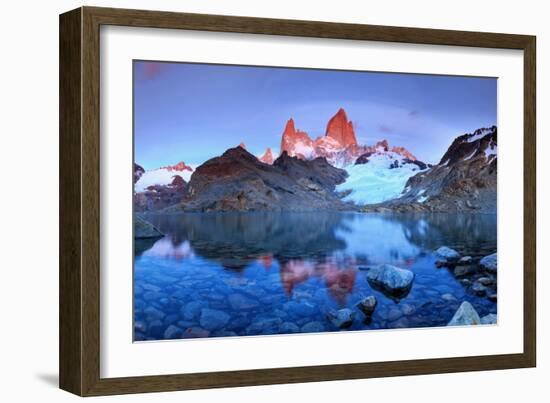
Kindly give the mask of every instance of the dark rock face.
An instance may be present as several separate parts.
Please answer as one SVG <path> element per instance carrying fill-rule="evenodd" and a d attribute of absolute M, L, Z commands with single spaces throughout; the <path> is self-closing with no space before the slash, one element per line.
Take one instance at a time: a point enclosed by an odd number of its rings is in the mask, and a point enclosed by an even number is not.
<path fill-rule="evenodd" d="M 239 146 L 228 150 L 221 156 L 209 160 L 196 169 L 188 185 L 186 195 L 182 202 L 168 209 L 170 211 L 193 211 L 198 212 L 231 211 L 305 211 L 321 209 L 348 210 L 353 207 L 341 201 L 334 191 L 336 184 L 342 183 L 347 175 L 345 171 L 333 167 L 321 157 L 308 162 L 283 153 L 271 166 L 260 162 L 256 157 Z"/>
<path fill-rule="evenodd" d="M 273 165 L 281 170 L 284 174 L 297 181 L 302 181 L 305 183 L 309 181 L 320 186 L 327 191 L 333 191 L 336 185 L 344 183 L 348 175 L 346 171 L 342 169 L 336 168 L 329 164 L 325 158 L 319 157 L 309 161 L 302 160 L 295 157 L 290 157 L 285 151 L 283 154 L 274 161 Z"/>
<path fill-rule="evenodd" d="M 134 204 L 135 210 L 140 212 L 151 211 L 158 211 L 181 202 L 187 193 L 187 184 L 183 178 L 179 175 L 174 175 L 172 182 L 168 185 L 154 185 L 150 186 L 143 192 L 136 193 L 134 196 Z"/>
<path fill-rule="evenodd" d="M 373 210 L 381 208 L 388 208 L 399 211 L 423 211 L 446 212 L 471 211 L 489 213 L 495 213 L 497 201 L 496 193 L 497 187 L 497 128 L 494 126 L 489 128 L 478 129 L 474 133 L 466 134 L 456 138 L 442 158 L 439 164 L 410 178 L 401 197 L 369 208 Z"/>
<path fill-rule="evenodd" d="M 361 155 L 356 159 L 355 164 L 356 165 L 365 164 L 369 162 L 369 159 L 367 159 L 375 153 L 373 152 L 368 152 Z"/>
<path fill-rule="evenodd" d="M 139 165 L 135 163 L 134 162 L 133 181 L 134 184 L 138 181 L 145 171 L 144 168 Z"/>

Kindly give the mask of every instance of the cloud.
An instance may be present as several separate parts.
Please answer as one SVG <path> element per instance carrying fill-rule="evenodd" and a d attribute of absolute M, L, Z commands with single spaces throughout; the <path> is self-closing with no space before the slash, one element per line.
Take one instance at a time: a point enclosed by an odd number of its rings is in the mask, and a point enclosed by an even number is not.
<path fill-rule="evenodd" d="M 394 131 L 394 129 L 386 125 L 382 124 L 381 126 L 380 124 L 378 128 L 380 132 L 385 133 L 393 133 Z"/>
<path fill-rule="evenodd" d="M 416 110 L 412 110 L 408 112 L 408 116 L 411 118 L 416 118 L 419 114 L 420 113 Z"/>
<path fill-rule="evenodd" d="M 141 73 L 140 75 L 142 79 L 147 80 L 152 80 L 156 78 L 165 71 L 167 66 L 165 63 L 153 62 L 143 62 L 141 65 Z"/>

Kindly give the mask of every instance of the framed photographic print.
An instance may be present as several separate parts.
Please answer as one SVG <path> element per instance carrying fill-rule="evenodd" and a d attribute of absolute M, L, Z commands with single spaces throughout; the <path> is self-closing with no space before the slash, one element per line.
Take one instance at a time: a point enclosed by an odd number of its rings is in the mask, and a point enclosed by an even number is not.
<path fill-rule="evenodd" d="M 60 387 L 82 396 L 530 367 L 536 363 L 535 286 L 535 36 L 83 7 L 62 15 L 60 27 Z"/>

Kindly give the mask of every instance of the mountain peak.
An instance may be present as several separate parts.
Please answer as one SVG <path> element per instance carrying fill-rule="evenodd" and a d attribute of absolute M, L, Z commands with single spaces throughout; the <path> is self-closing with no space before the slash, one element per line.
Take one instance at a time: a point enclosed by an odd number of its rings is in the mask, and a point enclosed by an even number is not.
<path fill-rule="evenodd" d="M 246 146 L 244 142 L 241 142 L 239 145 L 239 147 L 245 150 L 246 150 Z"/>
<path fill-rule="evenodd" d="M 165 169 L 170 172 L 173 171 L 181 172 L 186 170 L 192 172 L 193 172 L 193 168 L 187 165 L 182 161 L 180 161 L 180 162 L 174 165 L 169 166 L 161 167 L 161 169 Z"/>
<path fill-rule="evenodd" d="M 330 119 L 327 125 L 325 136 L 330 137 L 334 139 L 339 142 L 342 146 L 347 147 L 352 146 L 356 146 L 357 142 L 352 122 L 348 120 L 347 115 L 344 109 L 340 108 L 336 114 Z"/>
<path fill-rule="evenodd" d="M 267 164 L 273 164 L 274 159 L 273 156 L 271 149 L 271 148 L 268 147 L 264 154 L 259 158 L 259 160 Z"/>
<path fill-rule="evenodd" d="M 298 130 L 295 127 L 294 121 L 291 117 L 287 122 L 281 140 L 280 152 L 286 151 L 291 156 L 298 156 L 301 158 L 309 158 L 313 152 L 313 141 L 306 132 Z"/>

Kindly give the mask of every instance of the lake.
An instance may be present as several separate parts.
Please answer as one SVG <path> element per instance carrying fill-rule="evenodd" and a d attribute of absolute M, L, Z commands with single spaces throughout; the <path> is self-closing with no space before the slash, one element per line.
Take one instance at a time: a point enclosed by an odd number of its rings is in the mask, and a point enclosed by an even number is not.
<path fill-rule="evenodd" d="M 462 301 L 469 301 L 481 316 L 497 312 L 497 302 L 472 291 L 470 286 L 476 274 L 456 275 L 452 268 L 436 268 L 434 250 L 444 245 L 477 259 L 497 251 L 496 214 L 403 214 L 314 212 L 310 213 L 229 213 L 151 214 L 142 215 L 166 236 L 155 240 L 136 240 L 134 271 L 134 337 L 136 341 L 199 337 L 222 337 L 256 335 L 445 326 L 453 316 Z M 370 285 L 364 267 L 384 263 L 413 271 L 415 276 L 410 292 L 398 299 Z M 327 318 L 328 311 L 349 308 L 356 312 L 353 324 L 345 330 L 335 327 Z M 356 307 L 357 302 L 370 295 L 376 296 L 378 303 L 373 315 L 368 319 Z"/>

